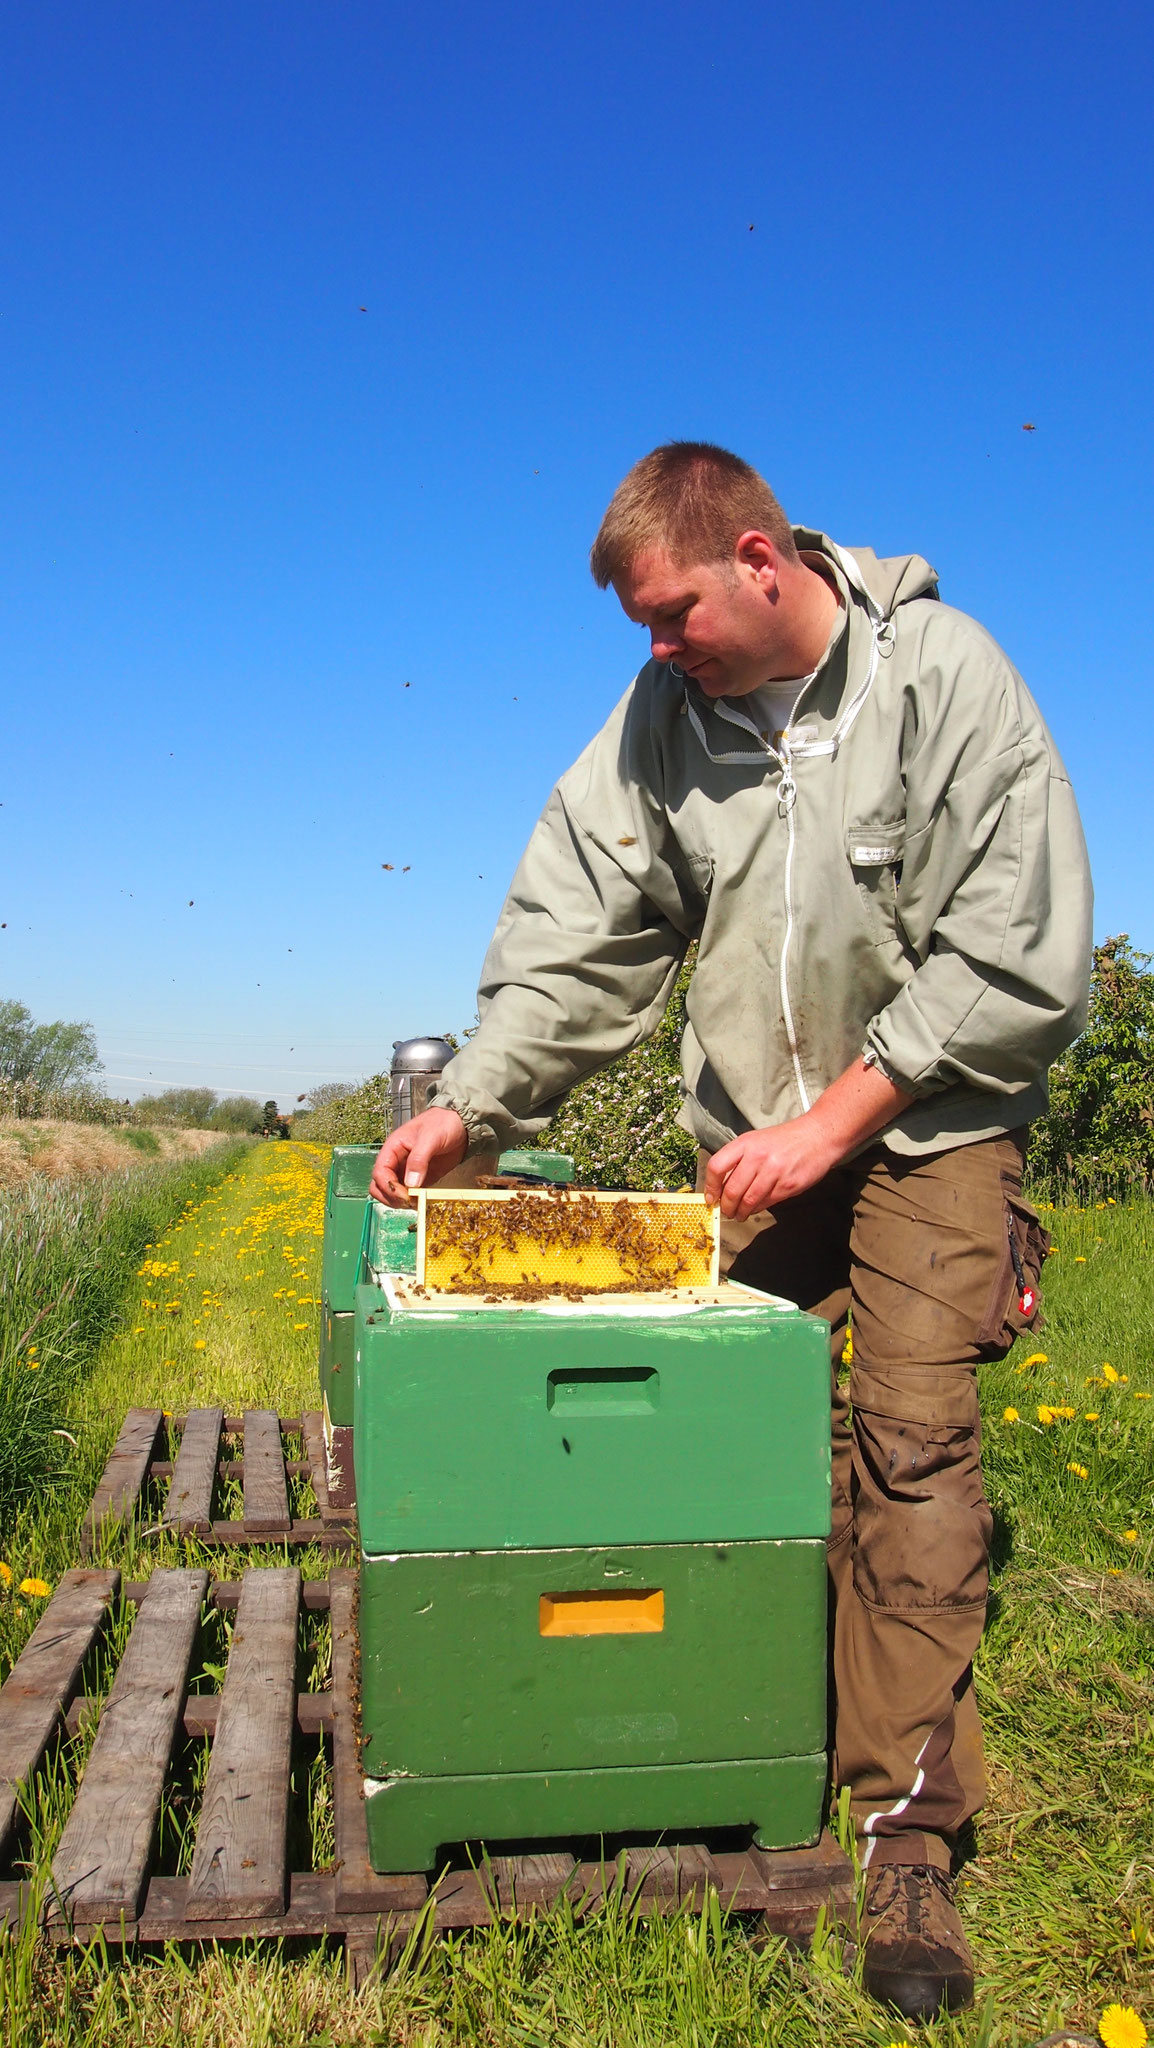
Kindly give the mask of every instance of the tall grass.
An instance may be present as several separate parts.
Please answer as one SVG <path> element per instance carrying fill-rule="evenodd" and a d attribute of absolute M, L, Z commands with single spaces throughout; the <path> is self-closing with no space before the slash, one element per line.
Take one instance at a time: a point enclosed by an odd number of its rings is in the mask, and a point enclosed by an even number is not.
<path fill-rule="evenodd" d="M 73 1448 L 68 1425 L 77 1380 L 116 1321 L 122 1301 L 146 1245 L 207 1185 L 218 1180 L 243 1147 L 225 1144 L 179 1166 L 151 1165 L 79 1187 L 38 1179 L 0 1193 L 0 1531 L 6 1530 L 21 1503 L 66 1472 Z"/>

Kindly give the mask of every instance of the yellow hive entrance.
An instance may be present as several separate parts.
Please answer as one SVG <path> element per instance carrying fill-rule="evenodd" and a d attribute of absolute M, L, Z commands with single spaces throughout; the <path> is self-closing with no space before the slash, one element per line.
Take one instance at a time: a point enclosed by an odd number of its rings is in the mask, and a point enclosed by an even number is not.
<path fill-rule="evenodd" d="M 588 1594 L 568 1593 L 539 1596 L 539 1634 L 544 1637 L 565 1636 L 587 1636 L 611 1633 L 635 1633 L 662 1632 L 664 1625 L 664 1594 L 660 1589 L 638 1593 L 612 1591 Z"/>
<path fill-rule="evenodd" d="M 516 1296 L 529 1301 L 556 1292 L 578 1294 L 649 1292 L 715 1285 L 718 1279 L 719 1213 L 696 1194 L 611 1194 L 566 1190 L 434 1190 L 421 1190 L 418 1203 L 417 1283 L 440 1293 Z"/>

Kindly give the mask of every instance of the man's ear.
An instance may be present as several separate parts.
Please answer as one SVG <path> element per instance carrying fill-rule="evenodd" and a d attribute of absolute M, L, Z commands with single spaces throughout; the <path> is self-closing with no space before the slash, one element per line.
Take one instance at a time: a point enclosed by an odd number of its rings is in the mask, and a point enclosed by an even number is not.
<path fill-rule="evenodd" d="M 780 559 L 777 549 L 771 538 L 759 530 L 751 529 L 740 535 L 735 548 L 735 562 L 738 567 L 753 571 L 760 585 L 768 596 L 776 591 L 779 579 Z"/>

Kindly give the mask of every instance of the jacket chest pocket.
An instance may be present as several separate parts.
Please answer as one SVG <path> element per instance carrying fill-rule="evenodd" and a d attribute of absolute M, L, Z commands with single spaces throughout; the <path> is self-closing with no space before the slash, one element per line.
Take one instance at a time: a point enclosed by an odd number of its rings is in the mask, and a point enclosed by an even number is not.
<path fill-rule="evenodd" d="M 877 947 L 904 943 L 897 911 L 897 891 L 901 877 L 905 835 L 904 819 L 880 824 L 873 822 L 851 826 L 846 835 L 846 853 L 871 942 Z"/>

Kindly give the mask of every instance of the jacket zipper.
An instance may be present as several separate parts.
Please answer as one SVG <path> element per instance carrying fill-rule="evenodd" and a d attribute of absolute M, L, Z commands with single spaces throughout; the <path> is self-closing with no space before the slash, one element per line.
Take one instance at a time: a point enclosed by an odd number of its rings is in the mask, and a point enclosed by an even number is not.
<path fill-rule="evenodd" d="M 792 880 L 796 837 L 795 810 L 797 788 L 793 773 L 792 752 L 787 729 L 780 752 L 764 740 L 750 719 L 718 703 L 714 708 L 726 721 L 750 731 L 760 742 L 761 754 L 734 752 L 727 756 L 713 755 L 700 716 L 686 692 L 685 707 L 706 754 L 715 761 L 753 761 L 766 756 L 776 761 L 782 770 L 777 798 L 786 818 L 787 846 L 784 869 L 785 927 L 779 967 L 779 991 L 784 1025 L 795 1081 L 804 1114 L 813 1106 L 803 1072 L 789 988 L 788 968 L 794 921 Z M 864 600 L 872 631 L 871 655 L 866 677 L 839 719 L 831 740 L 808 744 L 802 751 L 807 754 L 826 754 L 835 759 L 842 740 L 848 733 L 871 690 L 875 678 L 880 654 L 893 646 L 894 622 L 886 619 L 857 574 L 856 567 L 838 552 L 848 579 Z M 806 681 L 794 703 L 791 720 L 796 717 L 800 703 L 816 679 L 817 670 Z M 675 662 L 670 667 L 682 674 Z"/>
<path fill-rule="evenodd" d="M 785 927 L 779 969 L 780 997 L 788 1045 L 803 1113 L 808 1112 L 812 1104 L 802 1069 L 789 989 L 788 966 L 794 923 L 792 881 L 793 864 L 796 841 L 795 809 L 796 795 L 788 737 L 783 738 L 784 762 L 779 791 L 779 804 L 784 807 L 787 830 L 787 846 L 784 875 Z"/>

